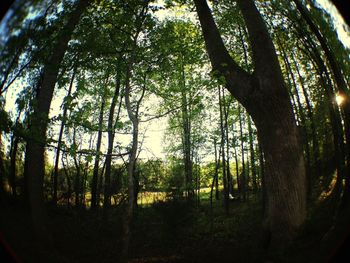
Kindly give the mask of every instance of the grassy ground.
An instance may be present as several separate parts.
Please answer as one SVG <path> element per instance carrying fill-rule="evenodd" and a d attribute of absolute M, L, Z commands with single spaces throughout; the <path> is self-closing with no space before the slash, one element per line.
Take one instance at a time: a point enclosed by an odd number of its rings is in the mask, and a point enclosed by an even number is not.
<path fill-rule="evenodd" d="M 329 255 L 331 248 L 323 246 L 324 250 L 320 252 L 320 243 L 331 223 L 328 206 L 321 206 L 313 209 L 304 231 L 300 237 L 290 249 L 283 254 L 275 253 L 268 253 L 261 247 L 261 233 L 262 211 L 259 200 L 251 200 L 245 203 L 237 201 L 230 203 L 230 215 L 225 215 L 220 201 L 214 203 L 213 211 L 210 208 L 208 200 L 202 200 L 200 204 L 194 204 L 190 205 L 185 202 L 164 201 L 163 197 L 152 203 L 154 194 L 146 194 L 143 200 L 143 204 L 148 204 L 139 207 L 135 215 L 130 253 L 130 262 L 320 262 Z M 122 208 L 113 208 L 109 220 L 102 220 L 101 214 L 92 213 L 88 211 L 64 208 L 48 209 L 50 226 L 55 242 L 54 251 L 37 242 L 30 221 L 29 213 L 17 204 L 3 204 L 1 208 L 0 221 L 0 230 L 7 242 L 24 262 L 118 262 L 120 247 Z"/>

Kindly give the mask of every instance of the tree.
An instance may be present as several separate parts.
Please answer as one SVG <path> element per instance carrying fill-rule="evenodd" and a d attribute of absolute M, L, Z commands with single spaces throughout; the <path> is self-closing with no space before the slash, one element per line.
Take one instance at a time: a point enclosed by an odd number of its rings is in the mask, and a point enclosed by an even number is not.
<path fill-rule="evenodd" d="M 267 243 L 272 247 L 286 246 L 296 235 L 304 223 L 306 216 L 306 201 L 304 160 L 299 141 L 297 129 L 290 101 L 273 44 L 263 20 L 256 7 L 253 0 L 238 0 L 237 4 L 242 14 L 248 30 L 254 64 L 254 73 L 250 74 L 241 68 L 230 56 L 224 44 L 206 1 L 202 0 L 194 0 L 198 16 L 200 21 L 207 50 L 215 74 L 225 79 L 227 89 L 246 109 L 251 116 L 257 128 L 259 139 L 262 145 L 265 159 L 265 185 L 268 190 L 267 194 L 266 215 L 264 225 L 266 232 Z"/>
<path fill-rule="evenodd" d="M 90 1 L 79 1 L 75 9 L 71 14 L 65 26 L 60 33 L 50 56 L 47 60 L 43 69 L 42 78 L 38 92 L 36 97 L 34 110 L 30 117 L 30 135 L 27 140 L 26 163 L 27 170 L 30 174 L 28 181 L 29 196 L 33 222 L 37 230 L 38 235 L 46 240 L 49 236 L 45 221 L 45 217 L 43 190 L 44 166 L 44 155 L 46 139 L 46 134 L 48 122 L 48 116 L 51 102 L 58 74 L 60 64 L 63 59 L 68 43 L 75 28 L 79 21 L 80 17 L 87 7 Z M 47 241 L 51 243 L 52 241 Z"/>

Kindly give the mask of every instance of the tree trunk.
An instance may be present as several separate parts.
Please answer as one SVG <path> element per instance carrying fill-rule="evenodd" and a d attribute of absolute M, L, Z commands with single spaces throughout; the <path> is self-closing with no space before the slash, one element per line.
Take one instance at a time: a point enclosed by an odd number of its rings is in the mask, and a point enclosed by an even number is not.
<path fill-rule="evenodd" d="M 214 138 L 214 142 L 215 160 L 215 166 L 214 181 L 212 182 L 215 182 L 215 199 L 218 200 L 219 200 L 219 196 L 218 175 L 218 171 L 220 163 L 220 160 L 218 156 L 220 156 L 220 151 L 218 155 L 217 150 L 217 140 L 218 139 Z"/>
<path fill-rule="evenodd" d="M 131 235 L 131 225 L 133 218 L 134 209 L 135 189 L 134 175 L 137 155 L 138 145 L 139 121 L 138 116 L 140 104 L 144 96 L 145 90 L 145 86 L 143 87 L 142 94 L 140 98 L 137 103 L 135 112 L 132 109 L 130 99 L 130 83 L 132 71 L 133 62 L 134 61 L 130 60 L 127 66 L 125 90 L 125 102 L 129 119 L 131 120 L 133 129 L 132 136 L 132 146 L 127 167 L 128 179 L 128 198 L 129 198 L 123 225 L 122 248 L 122 261 L 126 261 L 128 254 Z M 136 43 L 137 37 L 135 37 L 134 41 L 134 47 L 136 47 Z M 143 84 L 146 85 L 146 82 Z"/>
<path fill-rule="evenodd" d="M 229 212 L 229 195 L 227 177 L 226 171 L 227 172 L 226 166 L 225 149 L 225 139 L 224 122 L 223 117 L 224 119 L 223 112 L 223 108 L 222 103 L 223 105 L 223 99 L 221 93 L 221 88 L 219 85 L 218 89 L 219 97 L 220 118 L 220 123 L 221 141 L 221 145 L 222 165 L 222 174 L 223 178 L 224 196 L 223 202 L 224 200 L 224 206 L 226 214 L 230 213 Z"/>
<path fill-rule="evenodd" d="M 26 154 L 27 170 L 29 174 L 28 179 L 29 198 L 34 226 L 37 234 L 39 238 L 47 242 L 48 245 L 53 244 L 46 225 L 46 214 L 44 206 L 43 186 L 44 174 L 44 155 L 46 140 L 46 134 L 48 123 L 48 116 L 60 65 L 62 61 L 70 39 L 75 27 L 78 23 L 81 15 L 88 5 L 90 1 L 84 1 L 80 0 L 77 4 L 76 8 L 72 13 L 67 23 L 60 33 L 57 42 L 54 47 L 52 53 L 46 62 L 43 71 L 43 77 L 41 85 L 36 98 L 36 105 L 33 112 L 30 117 L 29 137 L 27 141 L 27 150 Z"/>
<path fill-rule="evenodd" d="M 4 194 L 5 185 L 4 184 L 4 178 L 5 170 L 3 158 L 4 157 L 2 149 L 2 135 L 0 132 L 0 202 L 2 201 Z"/>
<path fill-rule="evenodd" d="M 254 192 L 257 192 L 258 187 L 257 180 L 257 176 L 255 160 L 254 141 L 253 136 L 253 132 L 250 117 L 247 113 L 248 126 L 249 142 L 250 155 L 250 159 L 252 175 L 252 183 Z"/>
<path fill-rule="evenodd" d="M 248 179 L 246 175 L 245 160 L 244 147 L 243 128 L 243 124 L 241 108 L 239 105 L 238 107 L 239 122 L 240 128 L 240 133 L 241 151 L 241 158 L 242 168 L 241 177 L 241 192 L 243 200 L 243 201 L 247 201 Z"/>
<path fill-rule="evenodd" d="M 291 59 L 293 60 L 294 66 L 297 72 L 300 85 L 302 88 L 303 94 L 306 104 L 307 111 L 307 115 L 310 121 L 311 134 L 312 138 L 312 150 L 313 158 L 315 169 L 312 173 L 313 174 L 315 173 L 315 178 L 320 178 L 321 174 L 321 168 L 319 164 L 318 166 L 320 155 L 319 144 L 317 138 L 316 131 L 315 122 L 313 114 L 313 110 L 310 101 L 308 93 L 304 84 L 304 81 L 302 77 L 299 68 L 292 51 Z M 313 179 L 312 177 L 311 180 Z"/>
<path fill-rule="evenodd" d="M 67 102 L 62 106 L 64 107 L 63 112 L 61 124 L 59 134 L 56 153 L 54 169 L 53 182 L 53 205 L 55 206 L 57 205 L 58 177 L 59 164 L 60 152 L 62 144 L 63 131 L 64 131 L 67 116 L 68 108 Z M 76 68 L 74 68 L 74 69 L 69 86 L 68 92 L 66 98 L 70 98 L 74 80 L 76 72 Z"/>
<path fill-rule="evenodd" d="M 111 188 L 110 190 L 111 184 L 110 180 L 111 172 L 111 165 L 113 148 L 114 140 L 116 125 L 119 120 L 119 116 L 120 112 L 122 99 L 120 99 L 117 116 L 114 121 L 114 115 L 115 109 L 120 92 L 120 75 L 118 72 L 116 80 L 116 86 L 110 107 L 109 113 L 108 124 L 108 146 L 106 160 L 105 182 L 104 185 L 104 204 L 103 202 L 104 215 L 105 219 L 107 216 L 108 210 L 111 204 Z"/>
<path fill-rule="evenodd" d="M 97 198 L 98 186 L 98 174 L 99 170 L 100 152 L 102 137 L 102 131 L 103 121 L 104 109 L 105 105 L 106 87 L 101 97 L 101 103 L 99 117 L 99 122 L 98 127 L 99 127 L 98 131 L 96 147 L 95 152 L 96 152 L 94 165 L 93 172 L 91 191 L 91 209 L 94 210 L 100 205 L 97 202 L 98 196 Z"/>
<path fill-rule="evenodd" d="M 253 0 L 238 0 L 237 2 L 247 26 L 252 52 L 254 64 L 254 73 L 250 74 L 242 69 L 230 56 L 223 42 L 208 6 L 205 0 L 194 0 L 201 25 L 208 53 L 215 73 L 226 80 L 226 86 L 231 93 L 246 109 L 253 119 L 258 131 L 259 141 L 262 143 L 266 162 L 265 183 L 268 197 L 264 225 L 267 234 L 266 239 L 271 248 L 286 247 L 296 235 L 306 220 L 306 205 L 305 172 L 303 154 L 301 149 L 296 125 L 287 89 L 284 82 L 275 49 L 264 22 L 255 5 Z"/>
<path fill-rule="evenodd" d="M 76 153 L 73 155 L 73 159 L 76 170 L 74 179 L 74 183 L 75 201 L 75 206 L 78 207 L 80 206 L 80 182 L 81 172 L 80 163 L 77 158 L 77 154 Z M 76 137 L 76 127 L 73 127 L 73 144 L 75 148 L 77 148 Z"/>
<path fill-rule="evenodd" d="M 229 135 L 228 120 L 230 104 L 226 105 L 225 98 L 224 88 L 222 89 L 223 105 L 224 116 L 225 118 L 224 124 L 224 128 L 226 147 L 226 172 L 228 188 L 228 193 L 232 195 L 233 195 L 233 184 L 232 175 L 230 169 L 229 147 Z"/>
<path fill-rule="evenodd" d="M 295 105 L 297 114 L 300 118 L 300 122 L 299 126 L 301 129 L 301 136 L 302 140 L 305 150 L 306 171 L 307 185 L 307 198 L 310 199 L 312 192 L 311 175 L 312 177 L 311 170 L 311 155 L 309 143 L 308 141 L 309 135 L 306 124 L 306 120 L 305 111 L 301 103 L 301 102 L 297 86 L 297 81 L 290 63 L 288 57 L 281 40 L 277 36 L 277 41 L 279 44 L 279 48 L 280 48 L 287 73 L 288 79 L 290 86 L 294 88 L 294 92 L 296 99 L 297 105 Z M 291 90 L 292 95 L 293 97 L 293 93 Z"/>
<path fill-rule="evenodd" d="M 188 200 L 192 201 L 194 197 L 193 172 L 193 163 L 191 153 L 192 149 L 191 134 L 191 123 L 188 105 L 188 101 L 186 91 L 185 92 L 186 86 L 186 81 L 184 65 L 183 59 L 181 62 L 181 82 L 180 84 L 182 88 L 181 93 L 181 101 L 182 117 L 183 141 L 183 154 L 184 164 L 185 180 L 187 196 Z"/>
<path fill-rule="evenodd" d="M 16 136 L 13 143 L 13 146 L 11 150 L 11 154 L 10 169 L 10 183 L 13 197 L 15 197 L 17 196 L 17 192 L 16 190 L 17 186 L 16 181 L 16 163 L 18 147 L 19 142 L 19 138 Z M 15 136 L 14 134 L 13 136 Z"/>

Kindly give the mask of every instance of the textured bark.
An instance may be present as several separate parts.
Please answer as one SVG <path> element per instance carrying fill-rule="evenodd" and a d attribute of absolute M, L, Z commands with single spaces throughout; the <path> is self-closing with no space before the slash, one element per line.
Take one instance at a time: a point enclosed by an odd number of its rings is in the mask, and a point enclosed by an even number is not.
<path fill-rule="evenodd" d="M 291 95 L 294 101 L 294 95 L 296 99 L 295 107 L 298 118 L 299 116 L 300 122 L 299 126 L 301 129 L 301 138 L 304 146 L 305 152 L 306 169 L 307 181 L 307 196 L 309 200 L 311 197 L 312 190 L 311 177 L 312 173 L 311 168 L 311 153 L 309 144 L 308 139 L 310 136 L 306 124 L 306 118 L 305 111 L 301 103 L 301 102 L 297 85 L 297 81 L 291 65 L 286 52 L 283 45 L 277 36 L 277 41 L 282 54 L 283 59 L 287 73 L 289 83 L 293 91 L 291 89 Z"/>
<path fill-rule="evenodd" d="M 273 43 L 262 18 L 252 0 L 238 0 L 237 2 L 247 26 L 252 51 L 254 66 L 254 73 L 250 74 L 246 72 L 236 64 L 227 52 L 206 1 L 202 0 L 194 0 L 201 25 L 208 53 L 214 70 L 219 72 L 226 80 L 226 86 L 231 93 L 246 109 L 253 119 L 258 131 L 259 140 L 262 144 L 266 162 L 265 163 L 266 173 L 264 178 L 268 196 L 264 224 L 267 235 L 266 239 L 272 247 L 285 247 L 295 237 L 305 221 L 306 215 L 306 197 L 304 160 L 298 137 L 298 133 L 287 89 L 285 85 Z"/>
<path fill-rule="evenodd" d="M 60 65 L 62 61 L 70 39 L 73 32 L 80 19 L 80 17 L 88 5 L 90 1 L 84 1 L 80 0 L 72 13 L 67 23 L 60 33 L 50 56 L 46 62 L 43 71 L 43 76 L 40 88 L 37 94 L 34 110 L 30 118 L 30 128 L 29 126 L 30 135 L 27 141 L 26 162 L 27 162 L 28 180 L 29 199 L 32 213 L 32 219 L 38 234 L 39 238 L 48 239 L 49 236 L 46 224 L 46 213 L 44 207 L 43 185 L 44 173 L 44 155 L 46 140 L 46 134 L 48 123 L 48 116 Z M 51 239 L 45 241 L 52 243 Z"/>

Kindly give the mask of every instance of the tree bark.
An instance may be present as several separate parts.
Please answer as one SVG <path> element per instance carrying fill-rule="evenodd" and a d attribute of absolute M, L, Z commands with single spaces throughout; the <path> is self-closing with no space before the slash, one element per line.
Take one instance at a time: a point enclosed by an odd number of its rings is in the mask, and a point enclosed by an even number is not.
<path fill-rule="evenodd" d="M 298 136 L 297 129 L 288 93 L 283 78 L 275 49 L 264 22 L 255 5 L 253 0 L 237 0 L 238 5 L 241 11 L 247 27 L 251 46 L 254 65 L 254 74 L 249 74 L 236 64 L 227 51 L 222 40 L 209 8 L 205 0 L 194 0 L 201 25 L 207 49 L 214 71 L 226 79 L 226 86 L 231 93 L 246 109 L 253 119 L 258 131 L 259 140 L 262 144 L 266 161 L 265 166 L 266 170 L 265 181 L 268 196 L 264 226 L 266 230 L 267 240 L 271 248 L 287 246 L 300 230 L 306 219 L 306 197 L 304 160 Z"/>
<path fill-rule="evenodd" d="M 28 184 L 30 207 L 31 205 L 32 218 L 38 237 L 47 242 L 48 245 L 52 243 L 46 224 L 46 214 L 44 206 L 43 186 L 44 172 L 44 155 L 46 140 L 46 134 L 48 123 L 48 116 L 60 65 L 62 61 L 70 39 L 73 32 L 80 19 L 80 17 L 88 5 L 90 1 L 86 1 L 80 0 L 71 15 L 65 26 L 60 33 L 57 42 L 54 47 L 52 53 L 46 62 L 43 71 L 43 77 L 41 85 L 37 95 L 34 110 L 30 117 L 30 124 L 29 131 L 30 135 L 27 141 L 26 163 L 28 173 L 30 173 L 28 177 Z"/>

